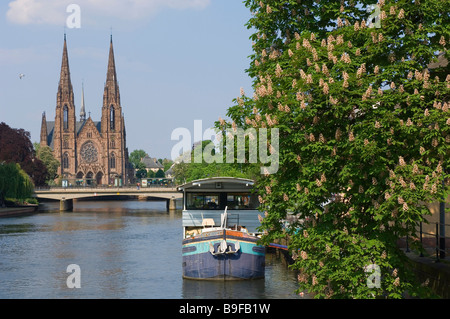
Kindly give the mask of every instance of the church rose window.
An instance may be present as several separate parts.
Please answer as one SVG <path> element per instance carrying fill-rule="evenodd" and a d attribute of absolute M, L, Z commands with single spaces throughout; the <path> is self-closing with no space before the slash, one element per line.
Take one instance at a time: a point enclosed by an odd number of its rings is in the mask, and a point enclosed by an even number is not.
<path fill-rule="evenodd" d="M 81 153 L 80 151 L 81 157 L 86 163 L 93 163 L 97 161 L 98 159 L 98 152 L 95 146 L 92 142 L 89 141 L 84 144 L 83 145 L 81 148 Z"/>

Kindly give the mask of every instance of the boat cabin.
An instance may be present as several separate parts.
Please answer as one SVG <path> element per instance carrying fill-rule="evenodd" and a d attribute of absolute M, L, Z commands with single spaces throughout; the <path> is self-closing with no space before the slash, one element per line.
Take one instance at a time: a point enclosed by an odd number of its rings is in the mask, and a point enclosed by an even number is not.
<path fill-rule="evenodd" d="M 183 192 L 183 209 L 182 213 L 183 233 L 183 239 L 199 234 L 203 231 L 223 226 L 238 230 L 245 230 L 250 234 L 256 235 L 260 233 L 257 228 L 261 225 L 258 216 L 260 212 L 258 209 L 259 203 L 257 194 L 253 192 L 254 181 L 249 179 L 226 177 L 211 178 L 196 180 L 177 187 L 179 191 Z M 227 211 L 226 225 L 222 225 L 222 217 L 226 207 Z"/>

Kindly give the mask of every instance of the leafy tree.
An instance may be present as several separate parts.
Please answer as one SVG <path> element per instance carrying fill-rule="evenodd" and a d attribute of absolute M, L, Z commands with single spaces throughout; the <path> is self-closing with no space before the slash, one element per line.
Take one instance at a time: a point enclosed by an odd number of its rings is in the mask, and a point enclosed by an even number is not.
<path fill-rule="evenodd" d="M 138 162 L 135 167 L 136 170 L 146 170 L 146 165 L 142 162 Z"/>
<path fill-rule="evenodd" d="M 0 162 L 0 208 L 3 203 L 5 198 L 20 200 L 24 200 L 30 197 L 32 193 L 33 189 L 33 183 L 27 173 L 21 169 L 19 164 L 14 163 L 10 163 Z"/>
<path fill-rule="evenodd" d="M 131 152 L 129 158 L 129 162 L 132 163 L 135 169 L 139 169 L 143 167 L 139 167 L 141 163 L 141 159 L 148 155 L 144 150 L 140 149 L 139 149 Z"/>
<path fill-rule="evenodd" d="M 155 172 L 151 170 L 148 170 L 147 172 L 147 176 L 148 178 L 152 178 L 155 177 Z"/>
<path fill-rule="evenodd" d="M 190 181 L 189 172 L 189 168 L 191 164 L 182 158 L 186 158 L 191 155 L 189 154 L 183 154 L 183 155 L 179 157 L 181 158 L 176 160 L 173 169 L 174 176 L 176 183 L 181 184 L 186 183 L 189 179 Z"/>
<path fill-rule="evenodd" d="M 48 173 L 47 169 L 45 165 L 39 158 L 35 157 L 33 160 L 31 175 L 30 176 L 36 187 L 37 186 L 45 186 L 48 180 Z"/>
<path fill-rule="evenodd" d="M 38 143 L 34 143 L 34 148 L 36 152 L 36 157 L 40 159 L 42 161 L 46 168 L 48 172 L 48 177 L 47 184 L 51 183 L 58 177 L 57 172 L 58 168 L 60 165 L 59 161 L 54 158 L 52 149 L 48 146 L 42 146 Z"/>
<path fill-rule="evenodd" d="M 45 166 L 42 161 L 36 158 L 32 143 L 30 139 L 30 133 L 22 129 L 14 129 L 2 122 L 0 125 L 0 161 L 4 161 L 7 163 L 18 163 L 23 170 L 31 177 L 35 185 L 38 186 L 44 185 L 48 174 Z"/>
<path fill-rule="evenodd" d="M 136 177 L 140 179 L 143 178 L 147 177 L 147 171 L 144 167 L 144 169 L 140 169 L 136 171 Z"/>
<path fill-rule="evenodd" d="M 226 163 L 226 154 L 217 153 L 222 157 L 222 164 L 214 161 L 210 162 L 205 161 L 205 156 L 208 156 L 205 151 L 206 146 L 211 150 L 211 155 L 216 155 L 211 141 L 202 141 L 201 148 L 202 146 L 202 162 L 200 163 L 196 162 L 194 156 L 195 151 L 186 153 L 176 160 L 173 169 L 175 178 L 178 183 L 185 183 L 193 180 L 207 178 L 224 176 L 231 177 L 236 177 L 254 179 L 259 171 L 259 167 L 254 164 L 245 163 L 239 164 L 235 162 L 231 163 Z"/>
<path fill-rule="evenodd" d="M 165 158 L 162 162 L 162 163 L 164 166 L 164 171 L 166 171 L 173 165 L 173 161 L 169 159 Z"/>
<path fill-rule="evenodd" d="M 376 18 L 370 25 L 371 13 L 367 9 L 373 0 L 336 1 L 332 0 L 312 1 L 245 0 L 245 4 L 253 14 L 246 27 L 256 30 L 252 37 L 254 51 L 248 73 L 253 79 L 254 96 L 249 98 L 243 91 L 227 114 L 233 123 L 221 120 L 216 127 L 225 131 L 232 127 L 279 128 L 279 169 L 277 173 L 262 175 L 258 180 L 261 208 L 265 212 L 262 224 L 267 233 L 263 239 L 266 244 L 287 236 L 295 262 L 292 267 L 299 270 L 299 290 L 311 292 L 318 298 L 401 298 L 406 294 L 424 296 L 425 291 L 410 269 L 408 257 L 397 246 L 398 239 L 408 236 L 418 246 L 417 227 L 429 213 L 425 203 L 439 200 L 448 193 L 450 122 L 449 114 L 450 92 L 449 55 L 450 27 L 449 2 L 438 0 L 415 1 L 405 0 L 380 0 L 375 8 Z M 380 282 L 367 282 L 372 278 L 379 278 Z M 441 53 L 441 64 L 436 53 Z"/>
<path fill-rule="evenodd" d="M 155 177 L 158 178 L 164 178 L 165 176 L 164 171 L 161 169 L 160 169 L 155 173 Z"/>

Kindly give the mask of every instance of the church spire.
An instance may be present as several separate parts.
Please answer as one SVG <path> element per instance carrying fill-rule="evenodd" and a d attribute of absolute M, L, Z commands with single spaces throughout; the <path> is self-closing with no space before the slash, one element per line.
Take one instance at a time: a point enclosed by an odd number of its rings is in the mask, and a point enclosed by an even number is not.
<path fill-rule="evenodd" d="M 80 122 L 84 122 L 86 119 L 85 105 L 84 92 L 84 83 L 82 83 L 82 93 L 81 100 L 80 117 Z"/>
<path fill-rule="evenodd" d="M 47 126 L 46 116 L 45 112 L 43 112 L 42 117 L 41 127 L 40 140 L 40 145 L 43 146 L 47 146 L 47 135 L 48 137 Z"/>
<path fill-rule="evenodd" d="M 70 73 L 68 55 L 66 38 L 66 34 L 64 34 L 64 43 L 62 60 L 61 67 L 60 80 L 58 90 L 58 101 L 62 103 L 65 102 L 69 102 L 73 104 L 73 90 L 70 77 Z"/>
<path fill-rule="evenodd" d="M 104 106 L 108 106 L 112 104 L 120 105 L 120 96 L 115 64 L 114 52 L 113 45 L 112 36 L 111 34 L 110 43 L 110 47 L 108 63 L 107 75 L 104 94 Z"/>
<path fill-rule="evenodd" d="M 120 98 L 119 88 L 116 71 L 112 37 L 111 35 L 107 74 L 106 81 L 104 91 L 102 112 L 101 129 L 102 133 L 111 132 L 119 132 L 121 128 L 121 120 L 120 120 L 122 112 Z"/>

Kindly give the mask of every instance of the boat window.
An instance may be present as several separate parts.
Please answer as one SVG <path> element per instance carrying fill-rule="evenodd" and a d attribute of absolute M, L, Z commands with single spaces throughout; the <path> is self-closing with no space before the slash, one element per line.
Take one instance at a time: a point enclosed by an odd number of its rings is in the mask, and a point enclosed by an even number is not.
<path fill-rule="evenodd" d="M 255 195 L 248 193 L 228 193 L 227 196 L 227 203 L 228 209 L 255 209 L 258 207 L 257 200 L 255 196 Z"/>
<path fill-rule="evenodd" d="M 188 193 L 187 196 L 187 202 L 186 204 L 188 209 L 219 209 L 219 195 L 217 194 L 204 194 L 192 193 Z"/>

